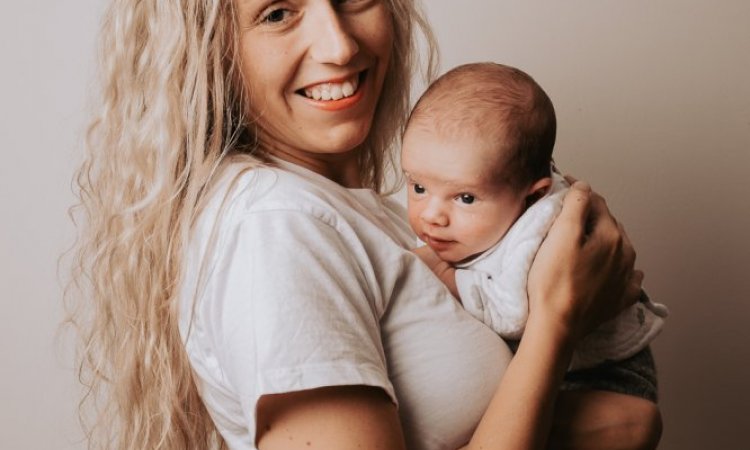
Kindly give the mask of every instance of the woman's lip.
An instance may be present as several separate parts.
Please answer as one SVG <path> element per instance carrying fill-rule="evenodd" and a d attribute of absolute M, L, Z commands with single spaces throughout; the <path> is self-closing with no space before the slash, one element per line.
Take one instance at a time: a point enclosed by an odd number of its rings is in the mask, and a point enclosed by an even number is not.
<path fill-rule="evenodd" d="M 363 98 L 365 91 L 365 85 L 368 78 L 365 75 L 366 71 L 362 71 L 359 75 L 360 78 L 357 89 L 354 94 L 348 97 L 344 97 L 338 100 L 316 100 L 308 97 L 302 93 L 297 94 L 301 96 L 309 103 L 315 107 L 327 111 L 338 111 L 350 108 L 359 102 Z M 346 80 L 349 78 L 345 78 L 342 80 Z"/>
<path fill-rule="evenodd" d="M 362 70 L 345 76 L 318 81 L 309 84 L 296 90 L 296 92 L 302 93 L 303 96 L 306 89 L 311 89 L 317 86 L 329 83 L 342 83 L 351 79 L 356 76 L 357 78 L 358 76 L 360 83 L 363 79 L 363 77 L 366 70 Z"/>
<path fill-rule="evenodd" d="M 346 109 L 354 105 L 360 101 L 364 94 L 364 89 L 362 89 L 360 84 L 360 88 L 351 96 L 342 98 L 338 100 L 327 100 L 329 101 L 311 99 L 307 97 L 303 98 L 307 101 L 315 107 L 327 111 L 336 111 Z"/>

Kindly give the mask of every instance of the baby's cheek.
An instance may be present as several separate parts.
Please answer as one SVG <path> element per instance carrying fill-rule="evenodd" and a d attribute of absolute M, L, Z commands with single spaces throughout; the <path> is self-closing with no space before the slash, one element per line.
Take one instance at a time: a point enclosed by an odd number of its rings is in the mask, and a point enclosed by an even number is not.
<path fill-rule="evenodd" d="M 486 216 L 483 221 L 481 217 L 477 217 L 476 220 L 473 232 L 475 241 L 477 245 L 484 248 L 478 249 L 481 251 L 485 250 L 495 244 L 503 235 L 507 229 L 507 224 L 496 221 L 488 221 Z"/>
<path fill-rule="evenodd" d="M 415 233 L 419 233 L 419 222 L 418 218 L 420 213 L 410 204 L 407 208 L 407 218 L 410 226 Z"/>

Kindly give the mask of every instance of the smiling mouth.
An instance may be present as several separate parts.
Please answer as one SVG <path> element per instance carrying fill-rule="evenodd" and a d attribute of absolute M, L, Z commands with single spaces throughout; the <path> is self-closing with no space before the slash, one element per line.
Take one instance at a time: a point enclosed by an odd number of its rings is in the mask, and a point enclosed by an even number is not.
<path fill-rule="evenodd" d="M 357 92 L 366 74 L 365 70 L 346 79 L 322 83 L 311 86 L 298 90 L 297 93 L 309 99 L 323 102 L 336 101 L 354 96 Z"/>

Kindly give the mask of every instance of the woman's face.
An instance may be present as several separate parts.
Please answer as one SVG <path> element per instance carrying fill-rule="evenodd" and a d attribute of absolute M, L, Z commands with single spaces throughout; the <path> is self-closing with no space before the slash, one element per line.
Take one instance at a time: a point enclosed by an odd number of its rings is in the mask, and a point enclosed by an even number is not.
<path fill-rule="evenodd" d="M 369 132 L 389 61 L 393 42 L 391 16 L 383 0 L 281 0 L 236 0 L 240 37 L 241 70 L 249 100 L 250 118 L 257 124 L 259 141 L 270 154 L 297 162 L 324 161 L 331 156 L 349 152 L 363 142 Z"/>

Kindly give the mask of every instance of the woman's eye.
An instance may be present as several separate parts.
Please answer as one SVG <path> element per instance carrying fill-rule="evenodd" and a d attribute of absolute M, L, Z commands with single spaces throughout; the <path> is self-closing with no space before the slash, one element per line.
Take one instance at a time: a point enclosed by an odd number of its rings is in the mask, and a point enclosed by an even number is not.
<path fill-rule="evenodd" d="M 286 9 L 281 8 L 277 9 L 274 9 L 262 15 L 260 21 L 263 23 L 268 23 L 273 24 L 280 23 L 284 22 L 289 19 L 292 12 Z"/>
<path fill-rule="evenodd" d="M 413 188 L 414 192 L 418 194 L 422 194 L 425 192 L 425 188 L 422 185 L 414 183 Z"/>
<path fill-rule="evenodd" d="M 471 204 L 475 201 L 475 197 L 473 195 L 469 194 L 461 194 L 459 197 L 460 201 L 465 204 Z"/>
<path fill-rule="evenodd" d="M 334 2 L 336 5 L 340 5 L 348 3 L 352 4 L 361 3 L 365 0 L 335 0 Z"/>

